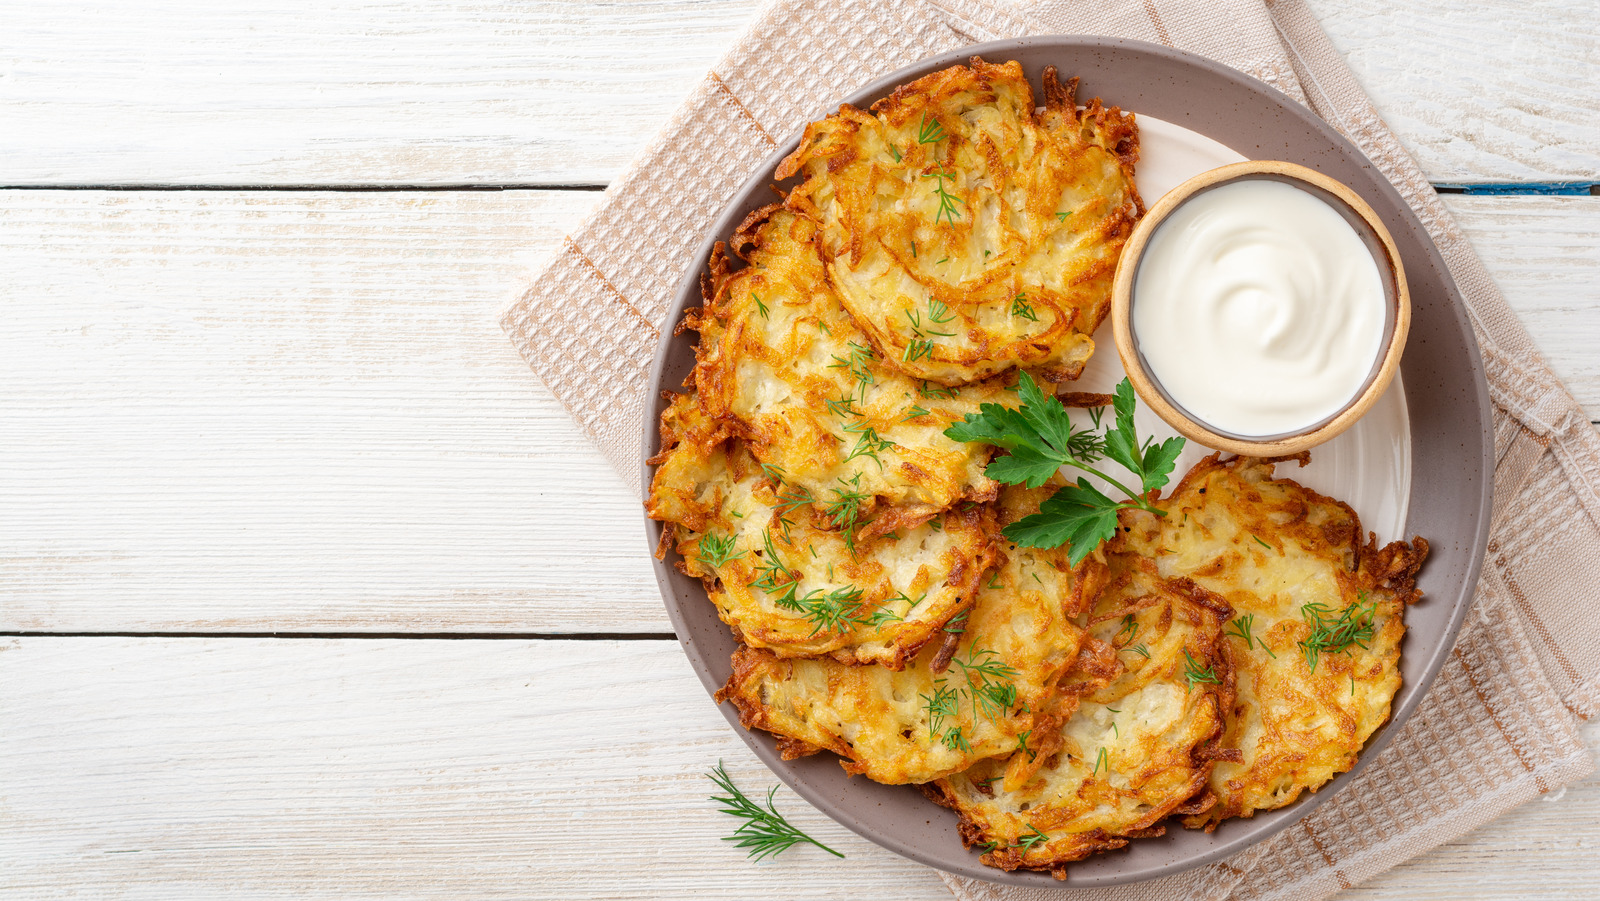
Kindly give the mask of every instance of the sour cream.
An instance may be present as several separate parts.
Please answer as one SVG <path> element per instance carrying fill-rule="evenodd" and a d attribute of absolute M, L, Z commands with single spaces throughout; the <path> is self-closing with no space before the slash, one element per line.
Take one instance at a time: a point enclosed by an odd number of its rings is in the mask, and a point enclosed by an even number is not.
<path fill-rule="evenodd" d="M 1148 371 L 1177 405 L 1215 431 L 1248 438 L 1275 436 L 1302 431 L 1332 417 L 1349 404 L 1372 375 L 1385 336 L 1387 300 L 1376 260 L 1354 228 L 1323 199 L 1289 184 L 1265 179 L 1240 179 L 1196 194 L 1173 211 L 1154 232 L 1142 255 L 1132 295 L 1131 316 L 1134 336 Z"/>

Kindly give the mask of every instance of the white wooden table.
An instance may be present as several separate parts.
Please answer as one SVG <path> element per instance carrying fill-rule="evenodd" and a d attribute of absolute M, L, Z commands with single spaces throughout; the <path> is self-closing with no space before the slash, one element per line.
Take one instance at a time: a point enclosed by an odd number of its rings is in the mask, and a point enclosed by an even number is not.
<path fill-rule="evenodd" d="M 675 642 L 651 579 L 637 504 L 515 354 L 495 324 L 497 307 L 578 220 L 753 15 L 755 0 L 240 2 L 150 0 L 124 5 L 0 1 L 0 501 L 0 897 L 43 897 L 762 897 L 947 898 L 935 874 L 856 838 L 782 790 L 780 808 L 849 857 L 841 862 L 804 849 L 756 866 L 718 840 L 731 825 L 707 803 L 705 772 L 719 759 L 751 790 L 774 783 L 708 701 Z M 1315 0 L 1320 16 L 1385 115 L 1442 189 L 1492 181 L 1511 194 L 1445 198 L 1533 335 L 1593 417 L 1600 408 L 1600 197 L 1538 195 L 1538 184 L 1600 181 L 1600 49 L 1593 13 L 1559 0 Z M 1599 894 L 1600 780 L 1591 780 L 1346 893 L 1348 898 L 1589 898 Z"/>

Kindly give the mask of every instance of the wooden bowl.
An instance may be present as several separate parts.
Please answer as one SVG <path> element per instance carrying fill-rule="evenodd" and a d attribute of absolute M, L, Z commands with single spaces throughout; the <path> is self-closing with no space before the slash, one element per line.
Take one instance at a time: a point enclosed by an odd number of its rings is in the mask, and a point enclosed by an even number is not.
<path fill-rule="evenodd" d="M 1150 408 L 1183 436 L 1213 449 L 1257 457 L 1288 456 L 1325 442 L 1352 426 L 1385 391 L 1397 370 L 1410 326 L 1411 303 L 1400 255 L 1390 235 L 1373 209 L 1347 186 L 1312 169 L 1284 161 L 1248 161 L 1220 167 L 1191 178 L 1163 196 L 1144 216 L 1123 248 L 1113 286 L 1111 316 L 1116 347 L 1133 389 Z M 1350 223 L 1374 257 L 1383 283 L 1387 305 L 1382 349 L 1362 387 L 1348 403 L 1331 416 L 1295 432 L 1258 437 L 1233 434 L 1195 418 L 1171 397 L 1147 367 L 1132 325 L 1132 303 L 1142 256 L 1151 237 L 1171 213 L 1195 195 L 1223 184 L 1256 179 L 1288 183 L 1322 199 Z"/>

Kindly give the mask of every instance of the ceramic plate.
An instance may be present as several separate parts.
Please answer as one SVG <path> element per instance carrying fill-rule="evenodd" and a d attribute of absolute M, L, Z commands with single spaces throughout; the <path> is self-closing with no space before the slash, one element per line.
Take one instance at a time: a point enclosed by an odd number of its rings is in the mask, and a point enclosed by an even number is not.
<path fill-rule="evenodd" d="M 1018 59 L 1037 89 L 1045 65 L 1082 79 L 1079 97 L 1096 97 L 1140 116 L 1142 154 L 1136 180 L 1147 205 L 1187 176 L 1239 159 L 1281 159 L 1310 166 L 1349 185 L 1378 212 L 1397 243 L 1412 291 L 1413 324 L 1399 376 L 1381 402 L 1349 432 L 1313 451 L 1311 467 L 1280 471 L 1351 505 L 1382 541 L 1422 534 L 1433 547 L 1417 583 L 1425 599 L 1409 610 L 1401 664 L 1403 680 L 1389 723 L 1372 737 L 1353 770 L 1284 809 L 1224 822 L 1211 835 L 1170 826 L 1167 834 L 1071 865 L 1065 883 L 1039 872 L 1006 873 L 985 866 L 957 837 L 955 815 L 928 802 L 914 787 L 881 785 L 846 775 L 830 753 L 783 762 L 771 736 L 742 729 L 730 704 L 721 709 L 733 728 L 786 784 L 843 825 L 898 854 L 959 875 L 1039 888 L 1104 886 L 1161 877 L 1224 858 L 1289 827 L 1347 785 L 1388 743 L 1415 708 L 1452 647 L 1477 579 L 1489 523 L 1493 447 L 1487 387 L 1463 302 L 1422 225 L 1400 196 L 1361 152 L 1310 111 L 1266 84 L 1198 56 L 1143 42 L 1076 36 L 1043 36 L 977 45 L 924 60 L 839 100 L 865 107 L 902 84 L 978 54 L 992 62 Z M 697 581 L 674 570 L 671 557 L 654 566 L 678 639 L 709 693 L 725 683 L 735 642 Z M 798 143 L 798 133 L 780 146 L 733 198 L 707 236 L 681 284 L 670 323 L 699 302 L 698 283 L 714 241 L 725 239 L 750 210 L 769 201 L 771 172 Z M 658 347 L 643 438 L 644 458 L 656 453 L 662 389 L 678 389 L 693 364 L 694 332 L 673 336 L 669 327 Z M 1096 337 L 1098 348 L 1077 390 L 1106 390 L 1123 376 L 1107 323 Z M 1140 432 L 1174 434 L 1143 410 Z M 661 525 L 646 520 L 648 547 L 657 547 Z M 1179 463 L 1178 474 L 1206 451 L 1192 446 Z M 641 477 L 647 487 L 651 468 L 641 466 Z"/>

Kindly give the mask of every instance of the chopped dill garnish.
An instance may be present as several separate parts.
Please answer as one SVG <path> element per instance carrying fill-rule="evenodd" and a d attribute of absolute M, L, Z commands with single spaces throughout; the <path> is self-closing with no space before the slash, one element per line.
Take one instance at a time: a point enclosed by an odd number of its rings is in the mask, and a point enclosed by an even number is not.
<path fill-rule="evenodd" d="M 1028 747 L 1027 742 L 1031 734 L 1032 729 L 1020 733 L 1017 737 L 1018 745 L 1018 750 L 1026 753 L 1030 762 L 1036 758 L 1037 752 Z"/>
<path fill-rule="evenodd" d="M 1045 833 L 1039 830 L 1036 825 L 1029 824 L 1032 834 L 1023 836 L 1019 838 L 1018 845 L 1025 850 L 1030 850 L 1035 846 L 1049 841 L 1049 836 Z"/>
<path fill-rule="evenodd" d="M 1113 644 L 1124 645 L 1133 641 L 1140 630 L 1140 624 L 1135 621 L 1132 614 L 1126 614 L 1121 619 L 1121 627 L 1113 638 Z M 1123 640 L 1123 633 L 1127 633 L 1127 639 Z"/>
<path fill-rule="evenodd" d="M 1011 310 L 1011 315 L 1034 322 L 1038 322 L 1039 318 L 1027 300 L 1025 293 L 1019 293 L 1012 299 Z"/>
<path fill-rule="evenodd" d="M 1191 689 L 1196 683 L 1220 684 L 1221 680 L 1213 667 L 1201 668 L 1198 662 L 1191 657 L 1186 648 L 1184 652 L 1185 664 L 1185 670 L 1184 675 Z"/>
<path fill-rule="evenodd" d="M 825 505 L 823 512 L 832 527 L 843 532 L 847 546 L 854 554 L 854 537 L 855 527 L 859 524 L 862 508 L 871 495 L 860 490 L 859 483 L 861 473 L 857 472 L 851 480 L 837 479 L 842 487 L 830 489 L 834 495 L 834 499 Z"/>
<path fill-rule="evenodd" d="M 946 133 L 941 123 L 936 119 L 930 120 L 925 112 L 920 124 L 917 140 L 919 144 L 928 144 L 937 142 L 945 137 Z"/>
<path fill-rule="evenodd" d="M 1305 654 L 1305 659 L 1309 669 L 1314 674 L 1321 652 L 1335 653 L 1346 652 L 1353 644 L 1366 650 L 1375 633 L 1376 602 L 1370 600 L 1366 591 L 1359 591 L 1356 599 L 1335 618 L 1327 605 L 1315 602 L 1301 606 L 1302 613 L 1312 632 L 1299 643 Z"/>
<path fill-rule="evenodd" d="M 745 551 L 734 552 L 737 537 L 730 535 L 720 537 L 708 532 L 701 537 L 697 547 L 697 555 L 701 562 L 714 569 L 719 569 L 731 561 L 745 556 Z"/>
<path fill-rule="evenodd" d="M 765 319 L 769 318 L 769 308 L 759 297 L 756 293 L 752 291 L 750 296 L 757 306 L 760 314 Z"/>
<path fill-rule="evenodd" d="M 942 631 L 952 634 L 959 634 L 964 633 L 970 612 L 970 608 L 949 619 L 944 626 Z"/>
<path fill-rule="evenodd" d="M 877 463 L 882 469 L 883 463 L 880 454 L 895 447 L 894 442 L 885 439 L 864 421 L 844 426 L 844 431 L 858 435 L 857 443 L 843 462 L 847 463 L 859 457 L 865 456 Z"/>
<path fill-rule="evenodd" d="M 953 172 L 933 172 L 924 174 L 923 178 L 936 178 L 936 194 L 939 199 L 939 208 L 935 219 L 936 225 L 942 219 L 952 226 L 957 218 L 957 204 L 961 202 L 958 196 L 947 191 L 945 185 L 945 179 L 951 179 L 955 177 Z"/>
<path fill-rule="evenodd" d="M 934 684 L 934 695 L 918 694 L 923 702 L 922 710 L 927 713 L 930 739 L 938 736 L 943 730 L 944 721 L 958 715 L 959 697 L 955 688 L 945 685 L 941 679 Z"/>

